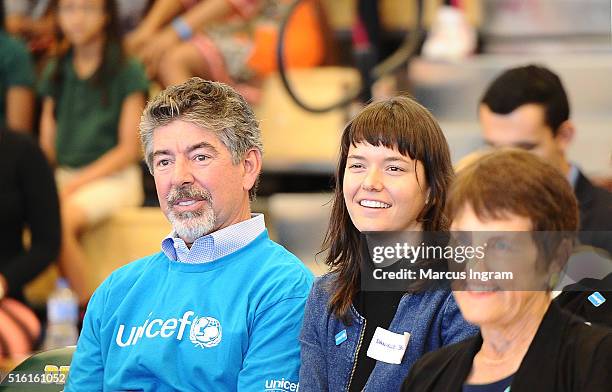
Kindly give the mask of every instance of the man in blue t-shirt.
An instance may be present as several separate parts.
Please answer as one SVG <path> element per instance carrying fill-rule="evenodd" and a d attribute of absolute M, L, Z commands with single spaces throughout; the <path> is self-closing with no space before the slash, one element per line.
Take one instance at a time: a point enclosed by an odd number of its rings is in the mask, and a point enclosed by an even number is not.
<path fill-rule="evenodd" d="M 122 390 L 189 391 L 298 391 L 299 353 L 298 336 L 302 321 L 304 304 L 312 283 L 312 274 L 295 256 L 268 238 L 262 214 L 251 214 L 250 209 L 262 163 L 262 147 L 259 127 L 251 109 L 238 93 L 224 84 L 193 78 L 184 83 L 166 89 L 148 103 L 141 120 L 140 131 L 146 161 L 154 177 L 161 208 L 174 229 L 161 243 L 162 251 L 124 266 L 108 277 L 96 291 L 89 304 L 82 331 L 71 366 L 66 391 Z"/>

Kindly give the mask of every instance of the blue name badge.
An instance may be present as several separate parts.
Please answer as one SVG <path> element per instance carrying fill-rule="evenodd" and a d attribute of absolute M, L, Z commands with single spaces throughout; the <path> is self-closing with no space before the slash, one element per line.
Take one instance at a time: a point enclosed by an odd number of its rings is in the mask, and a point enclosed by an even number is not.
<path fill-rule="evenodd" d="M 606 300 L 604 296 L 598 292 L 595 292 L 587 298 L 595 307 L 598 307 L 603 304 Z"/>
<path fill-rule="evenodd" d="M 346 330 L 342 330 L 342 331 L 336 334 L 335 337 L 335 343 L 336 345 L 340 345 L 342 343 L 347 340 L 347 335 Z"/>

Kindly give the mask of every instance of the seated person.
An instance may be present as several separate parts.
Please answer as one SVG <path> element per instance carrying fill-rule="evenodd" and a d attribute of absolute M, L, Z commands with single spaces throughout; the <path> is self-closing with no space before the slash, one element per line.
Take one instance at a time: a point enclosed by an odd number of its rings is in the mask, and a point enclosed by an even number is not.
<path fill-rule="evenodd" d="M 280 21 L 291 2 L 284 0 L 157 0 L 138 28 L 126 37 L 126 48 L 145 63 L 149 76 L 158 80 L 164 86 L 181 83 L 192 75 L 233 85 L 251 102 L 257 101 L 259 93 L 254 83 L 276 69 L 276 40 Z M 324 45 L 321 30 L 321 10 L 314 0 L 307 0 L 298 6 L 289 23 L 286 38 L 286 59 L 288 66 L 305 67 L 319 65 L 323 60 Z"/>
<path fill-rule="evenodd" d="M 329 251 L 325 261 L 332 271 L 316 280 L 305 307 L 305 320 L 300 337 L 301 349 L 300 390 L 309 392 L 334 391 L 397 391 L 413 363 L 424 354 L 443 346 L 460 341 L 476 333 L 476 328 L 463 319 L 454 300 L 448 282 L 437 287 L 425 285 L 395 285 L 387 279 L 373 285 L 368 278 L 374 266 L 369 254 L 358 251 L 368 246 L 367 234 L 397 232 L 410 233 L 420 241 L 428 231 L 448 232 L 448 221 L 443 213 L 446 194 L 453 175 L 448 144 L 437 122 L 428 110 L 412 99 L 400 96 L 372 103 L 359 112 L 344 129 L 341 139 L 336 177 L 339 181 L 335 190 L 332 211 L 323 248 Z M 380 342 L 399 347 L 394 357 L 373 355 Z M 410 334 L 409 345 L 394 339 Z M 381 331 L 396 337 L 386 341 Z"/>
<path fill-rule="evenodd" d="M 62 229 L 62 246 L 58 262 L 61 271 L 79 297 L 80 305 L 85 306 L 93 291 L 88 281 L 89 270 L 85 252 L 80 241 L 82 233 L 123 208 L 139 206 L 143 200 L 142 175 L 138 163 L 140 156 L 137 132 L 139 117 L 144 107 L 149 85 L 140 63 L 124 55 L 119 37 L 117 8 L 115 0 L 59 0 L 54 4 L 64 47 L 46 66 L 39 88 L 43 97 L 40 132 L 40 143 L 49 161 L 56 166 L 55 175 L 60 194 Z"/>
<path fill-rule="evenodd" d="M 486 243 L 486 260 L 467 263 L 471 267 L 491 270 L 494 266 L 515 272 L 515 280 L 487 282 L 465 279 L 453 294 L 465 319 L 481 327 L 481 333 L 474 337 L 427 354 L 414 365 L 403 386 L 402 391 L 461 391 L 468 392 L 567 391 L 586 392 L 607 391 L 612 383 L 612 331 L 606 328 L 590 326 L 551 302 L 550 288 L 555 285 L 555 277 L 567 260 L 578 225 L 578 207 L 570 185 L 557 169 L 531 154 L 518 150 L 504 150 L 488 153 L 459 172 L 449 192 L 447 208 L 452 230 L 469 231 L 474 243 Z M 539 242 L 537 233 L 545 232 L 553 238 L 552 242 Z M 523 239 L 518 243 L 508 241 L 505 237 Z M 503 237 L 499 235 L 500 230 L 508 233 Z"/>
<path fill-rule="evenodd" d="M 495 79 L 487 89 L 481 101 L 479 114 L 483 137 L 487 143 L 494 147 L 511 146 L 525 149 L 541 157 L 554 166 L 566 177 L 573 189 L 578 202 L 580 225 L 579 239 L 584 245 L 594 247 L 594 251 L 600 253 L 602 257 L 612 258 L 612 193 L 593 184 L 576 165 L 568 160 L 567 153 L 576 131 L 574 123 L 570 117 L 570 107 L 566 92 L 559 77 L 550 70 L 540 66 L 528 65 L 507 70 Z M 587 299 L 601 286 L 598 282 L 586 281 L 579 283 L 583 289 L 576 290 L 572 287 L 564 288 L 562 293 L 556 299 L 563 307 L 591 322 L 612 326 L 612 310 L 609 302 L 597 307 Z M 604 298 L 612 298 L 612 293 L 599 291 Z"/>
<path fill-rule="evenodd" d="M 55 27 L 55 16 L 51 9 L 51 0 L 3 0 L 6 17 L 6 28 L 9 33 L 18 36 L 27 42 L 30 51 L 35 54 L 42 54 L 52 46 Z"/>
<path fill-rule="evenodd" d="M 227 85 L 194 77 L 183 84 L 166 89 L 150 101 L 143 114 L 140 126 L 146 161 L 154 177 L 161 208 L 174 229 L 161 243 L 162 251 L 122 267 L 103 282 L 90 301 L 70 371 L 66 391 L 250 391 L 297 390 L 300 349 L 298 339 L 305 304 L 313 279 L 312 274 L 294 255 L 269 239 L 262 214 L 251 215 L 250 201 L 254 196 L 261 165 L 262 142 L 257 120 L 244 98 Z"/>
<path fill-rule="evenodd" d="M 22 304 L 25 302 L 23 287 L 46 268 L 58 256 L 60 245 L 60 224 L 58 198 L 52 172 L 41 150 L 28 136 L 0 129 L 0 223 L 0 239 L 0 312 L 0 357 L 28 354 L 33 349 L 40 332 L 40 324 L 33 312 Z M 24 243 L 24 230 L 27 226 L 31 238 L 29 246 Z"/>
<path fill-rule="evenodd" d="M 572 187 L 578 201 L 580 225 L 579 237 L 582 243 L 602 249 L 612 255 L 612 193 L 591 183 L 576 165 L 568 160 L 567 154 L 577 128 L 570 117 L 570 108 L 567 95 L 559 77 L 547 68 L 533 65 L 528 65 L 507 70 L 494 80 L 484 94 L 479 107 L 479 116 L 483 137 L 486 143 L 494 147 L 515 147 L 527 150 L 541 157 L 554 166 L 564 175 Z"/>

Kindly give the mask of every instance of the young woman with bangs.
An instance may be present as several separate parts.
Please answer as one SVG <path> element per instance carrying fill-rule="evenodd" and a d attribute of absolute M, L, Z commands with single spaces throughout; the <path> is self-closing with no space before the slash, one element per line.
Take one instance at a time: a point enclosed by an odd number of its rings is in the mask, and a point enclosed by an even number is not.
<path fill-rule="evenodd" d="M 336 186 L 331 216 L 323 247 L 328 251 L 325 261 L 331 271 L 317 280 L 306 304 L 301 340 L 300 391 L 397 391 L 413 363 L 424 354 L 445 345 L 460 341 L 476 333 L 477 329 L 463 319 L 453 298 L 448 284 L 429 286 L 423 282 L 408 289 L 391 291 L 369 290 L 362 286 L 362 281 L 370 271 L 371 262 L 362 250 L 367 247 L 362 234 L 374 232 L 442 232 L 447 230 L 448 222 L 443 213 L 447 190 L 453 177 L 453 173 L 448 146 L 441 129 L 431 114 L 414 100 L 406 97 L 397 97 L 368 105 L 344 129 L 341 140 L 340 157 L 336 173 Z"/>

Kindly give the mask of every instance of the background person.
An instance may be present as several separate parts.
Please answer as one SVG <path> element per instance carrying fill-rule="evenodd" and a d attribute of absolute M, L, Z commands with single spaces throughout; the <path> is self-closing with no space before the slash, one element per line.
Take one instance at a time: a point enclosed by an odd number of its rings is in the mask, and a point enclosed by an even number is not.
<path fill-rule="evenodd" d="M 414 365 L 401 391 L 488 391 L 606 391 L 612 381 L 612 330 L 588 325 L 551 302 L 550 289 L 536 290 L 542 282 L 534 280 L 531 291 L 483 289 L 469 282 L 466 291 L 455 291 L 454 295 L 465 319 L 481 327 L 481 332 L 476 336 L 427 354 Z M 483 236 L 491 236 L 498 232 L 575 232 L 578 227 L 578 209 L 571 187 L 557 169 L 525 151 L 512 150 L 493 152 L 470 164 L 459 172 L 449 192 L 447 207 L 448 215 L 452 220 L 451 230 L 470 231 L 474 237 L 481 230 Z M 552 276 L 562 268 L 568 257 L 571 235 L 561 234 L 556 246 L 540 246 L 533 240 L 521 246 L 515 247 L 507 241 L 498 245 L 488 240 L 486 248 L 515 255 L 514 262 L 507 265 L 511 269 L 523 269 L 519 277 L 523 290 L 526 277 Z"/>
<path fill-rule="evenodd" d="M 25 306 L 24 287 L 49 265 L 58 256 L 60 244 L 60 224 L 58 198 L 52 172 L 40 148 L 26 135 L 16 133 L 0 128 L 0 220 L 1 224 L 0 229 L 0 275 L 0 358 L 27 354 L 36 346 L 40 331 L 40 322 L 31 310 Z M 27 227 L 30 233 L 30 244 L 24 243 L 24 231 Z"/>
<path fill-rule="evenodd" d="M 6 27 L 8 32 L 24 40 L 27 44 L 29 51 L 35 54 L 42 54 L 52 46 L 55 27 L 55 16 L 51 8 L 52 0 L 4 0 L 4 7 L 6 14 Z"/>
<path fill-rule="evenodd" d="M 259 98 L 258 82 L 265 76 L 276 70 L 276 42 L 281 19 L 288 8 L 290 2 L 285 0 L 157 0 L 138 28 L 126 37 L 126 48 L 145 63 L 149 76 L 156 79 L 164 86 L 180 83 L 193 75 L 234 85 L 251 103 Z M 288 66 L 309 67 L 321 64 L 325 54 L 322 30 L 321 9 L 315 0 L 307 0 L 298 6 L 288 26 L 286 37 L 286 62 Z"/>
<path fill-rule="evenodd" d="M 10 36 L 4 29 L 4 2 L 0 2 L 0 127 L 27 133 L 32 131 L 34 107 L 34 94 L 33 90 L 35 77 L 33 64 L 27 49 L 20 41 Z"/>
<path fill-rule="evenodd" d="M 602 253 L 603 258 L 612 258 L 612 194 L 606 190 L 593 185 L 577 166 L 567 160 L 566 154 L 575 133 L 575 126 L 570 117 L 570 110 L 568 98 L 559 77 L 547 68 L 534 65 L 528 65 L 507 70 L 492 82 L 482 98 L 479 110 L 483 136 L 486 142 L 494 147 L 513 146 L 527 150 L 541 157 L 554 166 L 566 177 L 573 189 L 578 202 L 580 227 L 579 238 L 583 244 L 595 247 L 595 251 Z M 602 290 L 610 285 L 598 279 L 587 279 L 577 281 L 575 286 L 566 287 L 556 300 L 563 307 L 591 322 L 612 326 L 612 309 L 609 301 L 601 306 L 596 306 L 589 299 L 596 291 L 605 298 L 612 298 L 612 294 L 607 290 Z M 600 267 L 591 266 L 585 261 L 579 269 L 587 270 Z M 607 271 L 611 271 L 609 261 Z"/>
<path fill-rule="evenodd" d="M 137 163 L 140 157 L 137 132 L 139 117 L 144 106 L 148 85 L 143 69 L 137 62 L 125 57 L 121 48 L 115 0 L 59 0 L 57 4 L 58 20 L 65 48 L 48 65 L 44 73 L 40 88 L 43 99 L 40 133 L 40 143 L 49 161 L 56 166 L 55 174 L 59 189 L 62 221 L 62 247 L 59 259 L 60 270 L 64 274 L 84 306 L 92 293 L 87 281 L 88 270 L 83 250 L 79 241 L 80 235 L 85 229 L 103 220 L 121 208 L 141 205 L 143 198 L 141 171 Z"/>
<path fill-rule="evenodd" d="M 447 221 L 443 213 L 447 189 L 453 175 L 447 143 L 436 121 L 427 110 L 409 97 L 397 97 L 368 105 L 347 125 L 342 134 L 332 211 L 324 245 L 329 251 L 326 261 L 332 271 L 316 281 L 307 303 L 301 335 L 302 359 L 300 382 L 300 391 L 397 391 L 413 363 L 426 352 L 450 343 L 460 341 L 476 332 L 475 328 L 462 319 L 448 287 L 417 292 L 389 291 L 382 292 L 361 290 L 360 270 L 363 242 L 360 233 L 376 231 L 441 231 L 447 229 Z M 373 359 L 367 355 L 368 347 L 373 340 L 378 326 L 399 335 L 410 333 L 409 343 L 398 364 Z"/>
<path fill-rule="evenodd" d="M 483 137 L 488 144 L 495 147 L 511 146 L 527 150 L 541 157 L 554 166 L 564 175 L 573 188 L 579 205 L 580 217 L 580 229 L 579 238 L 585 244 L 600 248 L 612 255 L 612 194 L 604 189 L 594 186 L 575 164 L 569 162 L 566 155 L 577 128 L 570 117 L 569 101 L 560 79 L 556 74 L 544 67 L 533 65 L 528 65 L 507 70 L 492 82 L 482 97 L 479 109 L 479 116 Z"/>
<path fill-rule="evenodd" d="M 257 391 L 268 390 L 297 390 L 299 359 L 298 337 L 305 302 L 313 280 L 311 272 L 292 254 L 269 239 L 262 214 L 251 214 L 250 204 L 261 168 L 262 147 L 260 129 L 252 111 L 242 96 L 227 85 L 193 78 L 183 84 L 166 89 L 149 102 L 143 114 L 140 128 L 146 159 L 154 178 L 161 208 L 174 229 L 161 243 L 162 251 L 134 262 L 116 271 L 97 289 L 88 307 L 81 336 L 71 366 L 66 391 L 121 390 Z"/>

